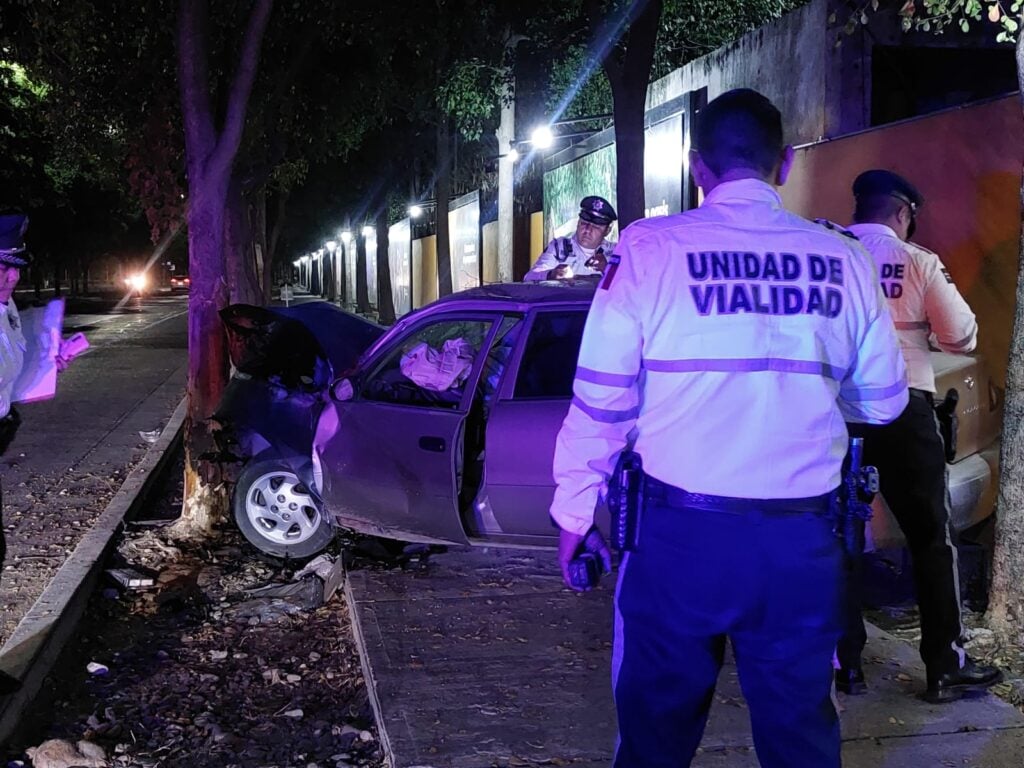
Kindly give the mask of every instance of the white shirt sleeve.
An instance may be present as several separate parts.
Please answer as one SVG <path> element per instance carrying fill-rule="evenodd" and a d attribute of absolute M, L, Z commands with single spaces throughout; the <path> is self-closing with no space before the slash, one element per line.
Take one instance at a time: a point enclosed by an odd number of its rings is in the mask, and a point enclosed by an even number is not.
<path fill-rule="evenodd" d="M 593 525 L 595 507 L 604 492 L 616 458 L 624 447 L 639 414 L 641 365 L 643 344 L 642 323 L 634 301 L 644 281 L 637 275 L 635 260 L 630 258 L 629 240 L 623 237 L 598 288 L 585 326 L 574 384 L 574 398 L 556 441 L 553 475 L 557 485 L 550 515 L 563 530 L 583 534 Z"/>
<path fill-rule="evenodd" d="M 546 249 L 544 250 L 529 272 L 523 278 L 524 282 L 546 280 L 548 272 L 559 265 L 557 258 L 557 250 L 561 242 L 561 238 L 556 238 L 550 242 Z"/>
<path fill-rule="evenodd" d="M 974 313 L 959 292 L 938 256 L 926 251 L 915 263 L 922 272 L 921 281 L 925 315 L 936 343 L 941 350 L 950 353 L 969 353 L 976 348 L 978 328 Z"/>

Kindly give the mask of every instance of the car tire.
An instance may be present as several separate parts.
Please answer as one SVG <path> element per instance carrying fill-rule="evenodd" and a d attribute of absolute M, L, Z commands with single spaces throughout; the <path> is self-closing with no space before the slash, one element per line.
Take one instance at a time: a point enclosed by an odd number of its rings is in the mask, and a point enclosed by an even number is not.
<path fill-rule="evenodd" d="M 239 477 L 233 493 L 232 508 L 235 522 L 246 540 L 261 552 L 278 558 L 299 559 L 311 557 L 323 551 L 333 539 L 335 531 L 323 510 L 321 502 L 310 493 L 289 463 L 281 458 L 256 458 L 247 464 Z"/>

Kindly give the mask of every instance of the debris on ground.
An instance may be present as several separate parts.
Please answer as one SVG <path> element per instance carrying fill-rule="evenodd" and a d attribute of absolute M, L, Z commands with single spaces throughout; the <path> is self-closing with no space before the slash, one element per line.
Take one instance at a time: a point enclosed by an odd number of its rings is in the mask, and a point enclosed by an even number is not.
<path fill-rule="evenodd" d="M 144 590 L 100 590 L 90 600 L 83 626 L 64 654 L 26 719 L 35 729 L 1 758 L 24 759 L 26 745 L 61 738 L 69 745 L 82 737 L 106 747 L 109 768 L 194 768 L 198 754 L 204 768 L 259 767 L 381 768 L 384 764 L 345 600 L 338 597 L 344 572 L 338 550 L 306 565 L 259 559 L 233 527 L 199 543 L 170 542 L 159 528 L 131 529 L 118 547 L 119 566 L 159 573 L 154 585 Z M 281 597 L 254 596 L 267 587 L 301 587 L 311 608 Z M 89 675 L 82 658 L 108 668 L 105 675 Z"/>
<path fill-rule="evenodd" d="M 106 754 L 102 747 L 84 740 L 79 740 L 76 744 L 60 739 L 52 739 L 44 742 L 37 747 L 27 749 L 26 753 L 32 761 L 33 768 L 106 768 L 109 764 L 106 759 Z"/>

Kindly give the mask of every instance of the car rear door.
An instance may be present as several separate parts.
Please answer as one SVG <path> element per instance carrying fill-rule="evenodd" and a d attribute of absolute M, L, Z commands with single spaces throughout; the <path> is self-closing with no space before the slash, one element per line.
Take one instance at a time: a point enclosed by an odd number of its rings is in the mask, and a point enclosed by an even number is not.
<path fill-rule="evenodd" d="M 435 316 L 410 327 L 403 335 L 377 353 L 356 381 L 353 400 L 328 403 L 321 418 L 314 447 L 320 467 L 320 492 L 329 512 L 344 525 L 360 531 L 402 539 L 462 543 L 467 541 L 457 503 L 464 425 L 480 373 L 483 350 L 487 350 L 494 328 L 494 315 L 480 314 Z M 439 353 L 447 342 L 466 341 L 472 353 L 469 371 L 445 388 L 443 371 L 426 382 L 420 374 L 432 372 L 428 367 L 403 372 L 402 360 L 423 344 Z M 417 385 L 407 373 L 422 380 Z"/>
<path fill-rule="evenodd" d="M 531 316 L 487 423 L 485 472 L 487 497 L 478 504 L 477 521 L 479 535 L 493 538 L 516 537 L 555 537 L 557 532 L 548 515 L 555 487 L 552 470 L 555 441 L 570 404 L 578 354 L 588 306 L 536 309 Z"/>

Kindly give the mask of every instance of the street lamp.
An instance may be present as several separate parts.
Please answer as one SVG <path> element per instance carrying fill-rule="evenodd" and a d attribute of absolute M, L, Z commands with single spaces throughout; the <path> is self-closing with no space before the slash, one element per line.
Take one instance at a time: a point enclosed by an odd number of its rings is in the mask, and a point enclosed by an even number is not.
<path fill-rule="evenodd" d="M 532 132 L 531 139 L 532 144 L 539 149 L 546 149 L 552 146 L 554 140 L 554 136 L 549 126 L 544 125 L 537 128 Z"/>
<path fill-rule="evenodd" d="M 514 163 L 519 160 L 519 154 L 518 150 L 514 147 L 512 147 L 505 156 L 508 161 Z"/>
<path fill-rule="evenodd" d="M 370 237 L 374 235 L 376 230 L 371 226 L 367 225 L 363 227 L 362 232 L 364 238 Z"/>
<path fill-rule="evenodd" d="M 337 248 L 337 244 L 335 240 L 330 240 L 325 243 L 326 250 L 332 255 L 333 255 Z"/>
<path fill-rule="evenodd" d="M 347 230 L 342 230 L 339 235 L 342 242 L 346 247 L 351 240 L 351 232 Z"/>
<path fill-rule="evenodd" d="M 422 207 L 418 205 L 414 204 L 409 206 L 408 213 L 411 218 L 418 218 L 422 215 L 423 211 Z"/>

